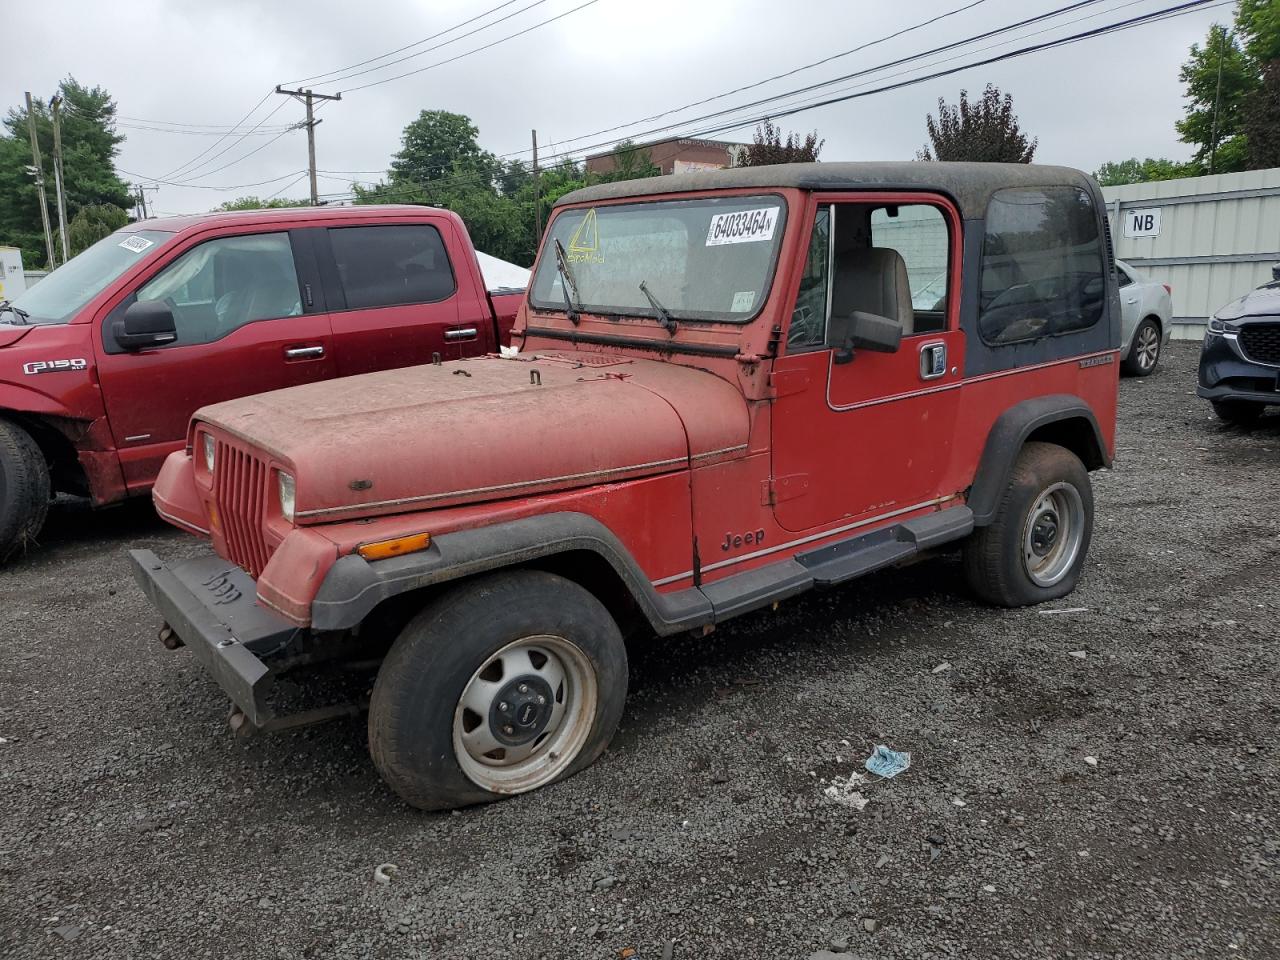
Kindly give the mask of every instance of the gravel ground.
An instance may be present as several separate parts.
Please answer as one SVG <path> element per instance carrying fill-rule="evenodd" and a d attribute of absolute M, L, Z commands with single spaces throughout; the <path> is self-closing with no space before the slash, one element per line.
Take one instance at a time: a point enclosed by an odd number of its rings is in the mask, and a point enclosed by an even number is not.
<path fill-rule="evenodd" d="M 381 785 L 367 757 L 360 719 L 242 742 L 226 732 L 226 701 L 187 652 L 167 653 L 154 640 L 156 620 L 128 575 L 122 549 L 143 544 L 167 556 L 196 555 L 203 547 L 151 518 L 147 503 L 95 516 L 74 502 L 55 508 L 43 550 L 0 574 L 0 955 L 7 957 L 249 957 L 612 958 L 634 947 L 637 958 L 982 957 L 1280 957 L 1278 666 L 1280 503 L 1275 494 L 1280 416 L 1248 431 L 1220 426 L 1192 392 L 1196 346 L 1174 343 L 1155 377 L 1123 381 L 1118 466 L 1096 477 L 1097 525 L 1087 573 L 1077 593 L 1049 609 L 990 610 L 967 599 L 954 557 L 940 557 L 740 620 L 703 641 L 676 638 L 637 645 L 624 725 L 606 757 L 575 779 L 533 795 L 461 813 L 428 816 L 405 807 Z M 862 811 L 826 799 L 828 781 L 856 771 L 877 742 L 913 754 L 909 771 L 865 786 Z M 376 865 L 397 864 L 391 884 L 372 882 Z"/>

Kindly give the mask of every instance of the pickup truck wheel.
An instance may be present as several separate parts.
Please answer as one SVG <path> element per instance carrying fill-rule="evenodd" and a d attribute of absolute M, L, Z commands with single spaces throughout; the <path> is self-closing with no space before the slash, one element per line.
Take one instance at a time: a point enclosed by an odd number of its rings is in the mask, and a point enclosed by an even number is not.
<path fill-rule="evenodd" d="M 370 703 L 369 744 L 374 764 L 390 787 L 411 805 L 430 811 L 488 802 L 550 784 L 585 768 L 604 751 L 621 717 L 627 688 L 627 660 L 618 626 L 603 605 L 585 589 L 561 577 L 541 571 L 521 570 L 488 576 L 453 589 L 410 622 L 392 646 L 379 671 Z"/>
<path fill-rule="evenodd" d="M 1090 476 L 1077 456 L 1056 444 L 1028 442 L 1021 451 L 993 522 L 975 532 L 964 546 L 965 575 L 973 591 L 986 602 L 1008 607 L 1023 606 L 1063 597 L 1074 589 L 1085 560 L 1091 538 L 1094 508 Z"/>
<path fill-rule="evenodd" d="M 14 424 L 0 420 L 0 564 L 23 551 L 35 540 L 44 524 L 50 500 L 50 479 L 48 465 L 43 454 L 30 435 Z"/>

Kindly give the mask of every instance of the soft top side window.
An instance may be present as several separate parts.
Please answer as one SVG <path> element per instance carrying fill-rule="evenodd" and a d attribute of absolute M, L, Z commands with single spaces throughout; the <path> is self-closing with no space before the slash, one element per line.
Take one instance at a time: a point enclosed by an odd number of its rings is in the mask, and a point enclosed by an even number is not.
<path fill-rule="evenodd" d="M 979 309 L 979 332 L 984 341 L 992 345 L 1016 343 L 1090 328 L 1102 317 L 1106 296 L 1104 244 L 1096 208 L 1090 196 L 1081 188 L 1066 187 L 1012 188 L 996 191 L 987 207 Z"/>

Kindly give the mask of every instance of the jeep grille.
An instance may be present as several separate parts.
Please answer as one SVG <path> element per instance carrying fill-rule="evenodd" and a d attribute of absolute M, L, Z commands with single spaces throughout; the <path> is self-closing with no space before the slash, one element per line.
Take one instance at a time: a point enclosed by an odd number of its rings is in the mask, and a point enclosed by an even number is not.
<path fill-rule="evenodd" d="M 1280 365 L 1280 323 L 1255 323 L 1242 326 L 1239 335 L 1239 342 L 1246 357 L 1255 362 L 1273 365 Z"/>
<path fill-rule="evenodd" d="M 259 576 L 271 556 L 263 531 L 268 489 L 268 465 L 250 453 L 219 438 L 216 443 L 214 479 L 214 497 L 229 558 L 255 578 Z"/>

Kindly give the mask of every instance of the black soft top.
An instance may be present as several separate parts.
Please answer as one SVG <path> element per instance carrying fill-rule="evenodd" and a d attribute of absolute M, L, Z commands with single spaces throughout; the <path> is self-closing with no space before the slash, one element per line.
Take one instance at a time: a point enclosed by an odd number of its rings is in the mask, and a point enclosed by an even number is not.
<path fill-rule="evenodd" d="M 688 173 L 601 184 L 577 190 L 562 197 L 555 206 L 621 199 L 667 193 L 742 188 L 762 189 L 795 188 L 820 191 L 859 190 L 916 190 L 946 193 L 956 202 L 964 219 L 983 218 L 991 194 L 1000 188 L 1017 187 L 1078 186 L 1099 201 L 1100 193 L 1092 178 L 1074 168 L 1045 165 L 955 162 L 902 161 L 894 162 L 846 162 L 787 164 Z"/>

